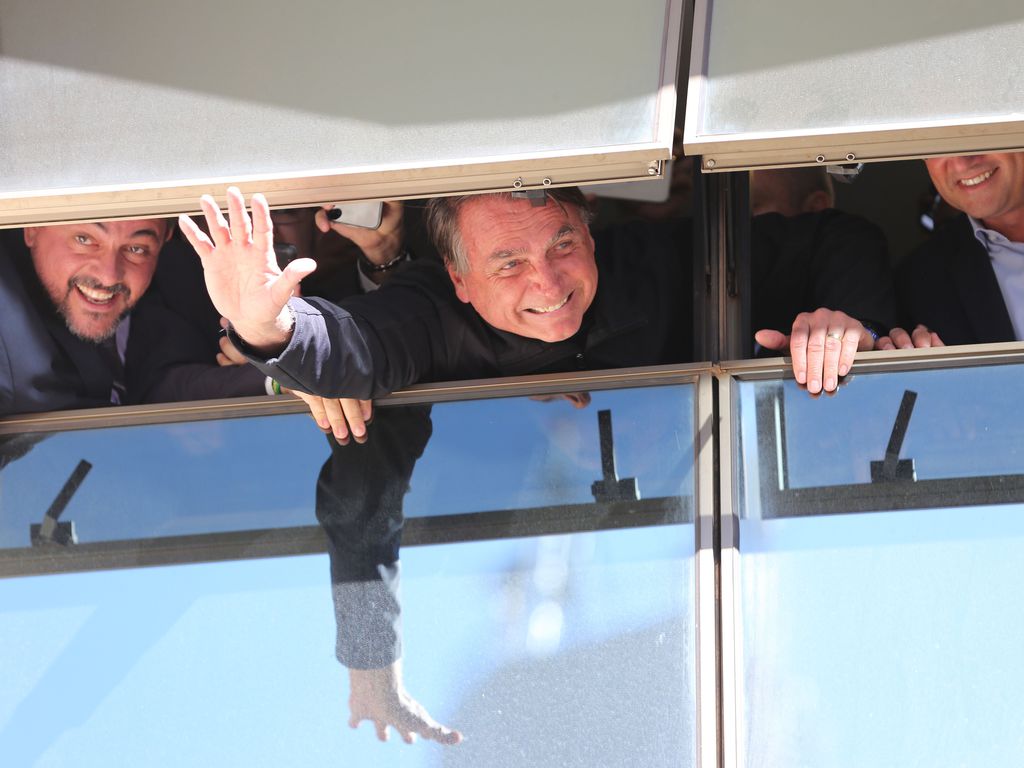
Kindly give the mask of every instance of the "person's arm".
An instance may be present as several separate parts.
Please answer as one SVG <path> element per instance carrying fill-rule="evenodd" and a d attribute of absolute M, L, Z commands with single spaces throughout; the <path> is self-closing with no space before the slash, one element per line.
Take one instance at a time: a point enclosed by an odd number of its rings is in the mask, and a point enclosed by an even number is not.
<path fill-rule="evenodd" d="M 321 470 L 316 491 L 316 514 L 328 537 L 333 600 L 337 625 L 336 653 L 339 661 L 349 669 L 351 727 L 356 728 L 363 719 L 372 721 L 381 740 L 387 740 L 387 728 L 393 727 L 408 744 L 417 736 L 447 744 L 459 744 L 462 735 L 437 723 L 405 689 L 401 677 L 401 608 L 399 600 L 400 563 L 398 558 L 403 519 L 402 505 L 415 464 L 425 448 L 432 431 L 429 407 L 410 406 L 382 410 L 366 444 L 331 444 L 331 456 Z"/>

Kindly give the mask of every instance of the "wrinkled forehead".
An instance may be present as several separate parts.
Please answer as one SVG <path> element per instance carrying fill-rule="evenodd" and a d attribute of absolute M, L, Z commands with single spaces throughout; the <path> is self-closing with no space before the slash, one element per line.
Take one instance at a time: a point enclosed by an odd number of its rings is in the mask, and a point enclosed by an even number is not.
<path fill-rule="evenodd" d="M 539 247 L 566 228 L 581 232 L 587 231 L 587 227 L 576 207 L 547 199 L 543 205 L 536 205 L 530 200 L 483 196 L 466 202 L 459 211 L 458 228 L 464 245 L 471 257 L 478 254 L 486 255 L 496 249 Z"/>

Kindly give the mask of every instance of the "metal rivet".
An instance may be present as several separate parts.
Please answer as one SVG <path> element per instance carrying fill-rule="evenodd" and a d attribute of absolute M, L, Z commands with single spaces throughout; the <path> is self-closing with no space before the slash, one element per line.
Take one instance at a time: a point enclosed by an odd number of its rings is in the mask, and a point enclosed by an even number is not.
<path fill-rule="evenodd" d="M 649 175 L 654 176 L 658 174 L 658 170 L 657 167 L 653 166 L 649 166 L 647 170 L 648 174 Z"/>
<path fill-rule="evenodd" d="M 523 181 L 521 177 L 518 177 L 513 183 L 513 187 L 517 189 L 522 187 L 523 185 Z"/>
<path fill-rule="evenodd" d="M 708 168 L 714 168 L 717 162 L 713 159 L 709 159 L 705 162 L 705 166 Z"/>
<path fill-rule="evenodd" d="M 542 180 L 542 184 L 545 186 L 549 186 L 552 184 L 552 180 L 546 177 Z"/>
<path fill-rule="evenodd" d="M 856 156 L 855 154 L 851 152 L 846 155 L 846 159 L 848 162 L 852 162 L 856 160 Z"/>
<path fill-rule="evenodd" d="M 815 158 L 817 163 L 824 163 L 826 159 L 824 155 L 819 155 Z"/>

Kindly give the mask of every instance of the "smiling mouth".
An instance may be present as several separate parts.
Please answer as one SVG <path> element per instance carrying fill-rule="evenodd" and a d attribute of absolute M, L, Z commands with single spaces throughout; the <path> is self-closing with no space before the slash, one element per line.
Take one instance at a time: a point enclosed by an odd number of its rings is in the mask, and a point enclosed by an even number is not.
<path fill-rule="evenodd" d="M 110 304 L 119 292 L 94 288 L 79 284 L 74 287 L 91 303 L 103 305 Z"/>
<path fill-rule="evenodd" d="M 981 184 L 989 179 L 994 174 L 996 169 L 990 169 L 992 170 L 985 171 L 973 177 L 965 179 L 961 179 L 958 183 L 963 186 L 968 187 L 973 187 Z"/>
<path fill-rule="evenodd" d="M 535 314 L 548 314 L 556 311 L 560 309 L 571 299 L 575 292 L 570 292 L 562 301 L 554 305 L 547 307 L 534 307 L 526 308 L 525 311 Z"/>

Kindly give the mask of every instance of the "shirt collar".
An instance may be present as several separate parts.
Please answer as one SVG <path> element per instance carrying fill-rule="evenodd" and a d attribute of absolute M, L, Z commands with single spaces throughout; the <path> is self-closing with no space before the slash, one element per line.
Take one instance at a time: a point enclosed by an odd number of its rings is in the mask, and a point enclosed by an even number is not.
<path fill-rule="evenodd" d="M 968 218 L 975 236 L 980 243 L 988 250 L 995 245 L 1005 246 L 1010 245 L 1010 241 L 1004 236 L 995 230 L 985 227 L 983 223 L 968 214 Z"/>

